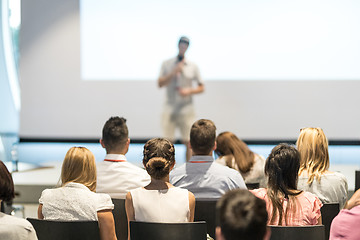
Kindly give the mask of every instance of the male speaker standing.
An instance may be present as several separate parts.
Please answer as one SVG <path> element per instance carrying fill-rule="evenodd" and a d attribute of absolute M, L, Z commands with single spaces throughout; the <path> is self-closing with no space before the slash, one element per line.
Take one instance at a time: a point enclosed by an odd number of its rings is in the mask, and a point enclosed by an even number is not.
<path fill-rule="evenodd" d="M 204 92 L 204 85 L 199 72 L 197 65 L 189 61 L 185 56 L 185 54 L 189 46 L 189 38 L 184 36 L 179 39 L 178 47 L 179 51 L 177 56 L 163 62 L 158 80 L 159 87 L 163 87 L 166 86 L 166 101 L 164 107 L 162 118 L 162 125 L 164 137 L 172 141 L 175 141 L 175 132 L 176 128 L 179 128 L 181 135 L 181 142 L 187 146 L 186 157 L 187 161 L 191 156 L 191 152 L 188 146 L 190 130 L 192 124 L 195 120 L 195 113 L 192 101 L 192 95 Z M 196 86 L 193 86 L 193 81 L 196 81 Z"/>

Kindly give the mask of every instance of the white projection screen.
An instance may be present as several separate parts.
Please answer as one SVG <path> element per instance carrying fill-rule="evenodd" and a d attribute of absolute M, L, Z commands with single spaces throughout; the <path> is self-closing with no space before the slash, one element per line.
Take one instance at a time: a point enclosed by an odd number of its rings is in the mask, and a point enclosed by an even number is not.
<path fill-rule="evenodd" d="M 127 118 L 131 138 L 140 139 L 161 136 L 161 115 L 165 94 L 164 89 L 159 89 L 156 82 L 162 61 L 176 55 L 178 37 L 187 35 L 191 41 L 187 57 L 197 63 L 205 83 L 205 93 L 193 97 L 198 118 L 213 119 L 219 131 L 233 131 L 241 138 L 249 140 L 281 140 L 296 139 L 300 128 L 308 126 L 321 126 L 330 140 L 358 140 L 360 135 L 360 115 L 358 107 L 360 100 L 360 33 L 358 29 L 360 22 L 360 2 L 343 0 L 319 1 L 256 0 L 196 1 L 137 0 L 133 1 L 111 0 L 100 1 L 92 0 L 77 1 L 73 0 L 33 0 L 22 2 L 22 22 L 20 36 L 20 73 L 22 104 L 20 130 L 20 138 L 47 139 L 94 139 L 100 137 L 103 124 L 110 116 L 118 115 Z"/>

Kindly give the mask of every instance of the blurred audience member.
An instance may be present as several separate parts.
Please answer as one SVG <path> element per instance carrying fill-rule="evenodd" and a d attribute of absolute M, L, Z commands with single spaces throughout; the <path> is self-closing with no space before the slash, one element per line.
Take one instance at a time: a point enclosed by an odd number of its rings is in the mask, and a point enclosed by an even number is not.
<path fill-rule="evenodd" d="M 253 152 L 249 148 L 246 143 L 241 140 L 234 134 L 230 132 L 223 132 L 218 135 L 216 140 L 217 146 L 215 152 L 219 157 L 216 162 L 229 167 L 235 169 L 240 172 L 244 179 L 245 183 L 259 183 L 259 187 L 266 187 L 266 180 L 264 171 L 265 161 L 264 157 Z"/>
<path fill-rule="evenodd" d="M 218 219 L 219 225 L 216 229 L 216 240 L 236 240 L 240 239 L 245 240 L 265 240 L 270 239 L 270 231 L 267 227 L 268 216 L 266 208 L 266 202 L 256 197 L 247 190 L 236 189 L 228 192 L 218 201 L 217 206 Z"/>
<path fill-rule="evenodd" d="M 97 182 L 96 191 L 99 193 L 107 193 L 113 198 L 119 198 L 124 199 L 128 191 L 136 188 L 145 186 L 150 183 L 150 177 L 145 170 L 138 167 L 128 162 L 125 155 L 128 151 L 130 142 L 128 135 L 128 129 L 126 123 L 126 119 L 118 117 L 111 117 L 104 125 L 102 133 L 102 138 L 100 141 L 102 147 L 106 149 L 106 153 L 105 160 L 97 164 Z"/>
<path fill-rule="evenodd" d="M 5 214 L 0 211 L 0 239 L 13 240 L 36 240 L 38 239 L 36 235 L 35 231 L 31 223 L 24 219 L 19 218 Z M 12 177 L 5 165 L 1 160 L 0 162 L 0 203 L 3 201 L 11 201 L 15 197 L 14 190 L 14 186 Z"/>
<path fill-rule="evenodd" d="M 125 205 L 128 221 L 165 222 L 172 223 L 191 222 L 194 220 L 195 198 L 193 194 L 187 190 L 176 187 L 169 183 L 169 172 L 173 169 L 175 162 L 175 149 L 173 144 L 169 140 L 162 138 L 155 138 L 150 140 L 144 145 L 143 158 L 143 162 L 144 166 L 151 177 L 151 181 L 150 184 L 142 188 L 138 188 L 130 191 L 126 196 Z"/>
<path fill-rule="evenodd" d="M 265 173 L 267 177 L 267 188 L 262 188 L 250 191 L 258 197 L 265 200 L 267 204 L 267 209 L 269 216 L 268 225 L 296 226 L 313 225 L 322 224 L 320 208 L 322 207 L 321 201 L 313 194 L 308 192 L 297 190 L 297 181 L 300 164 L 300 154 L 295 148 L 286 144 L 280 144 L 275 147 L 272 150 L 266 161 L 265 168 Z"/>
<path fill-rule="evenodd" d="M 176 168 L 172 172 L 170 176 L 170 182 L 175 186 L 185 188 L 194 193 L 196 198 L 219 198 L 229 190 L 237 188 L 247 189 L 245 183 L 240 173 L 233 169 L 224 166 L 215 162 L 213 158 L 213 152 L 216 148 L 216 128 L 214 124 L 211 120 L 201 119 L 192 124 L 190 135 L 190 145 L 193 155 L 189 161 L 183 165 Z"/>
<path fill-rule="evenodd" d="M 314 193 L 323 203 L 339 203 L 341 209 L 345 205 L 347 198 L 348 190 L 347 179 L 343 174 L 329 171 L 329 164 L 328 141 L 322 129 L 320 128 L 305 128 L 301 130 L 296 144 L 301 156 L 298 185 L 298 189 Z"/>
<path fill-rule="evenodd" d="M 67 152 L 62 165 L 61 176 L 61 187 L 54 189 L 47 189 L 43 191 L 39 200 L 38 219 L 66 221 L 99 221 L 100 235 L 102 240 L 109 239 L 116 239 L 114 221 L 112 212 L 113 206 L 110 196 L 106 194 L 95 193 L 96 185 L 96 171 L 95 158 L 91 151 L 83 147 L 72 147 Z"/>
<path fill-rule="evenodd" d="M 360 229 L 357 225 L 360 221 L 360 190 L 359 188 L 349 200 L 344 207 L 337 216 L 333 219 L 330 230 L 330 235 L 329 240 L 355 240 L 359 239 L 360 233 Z"/>

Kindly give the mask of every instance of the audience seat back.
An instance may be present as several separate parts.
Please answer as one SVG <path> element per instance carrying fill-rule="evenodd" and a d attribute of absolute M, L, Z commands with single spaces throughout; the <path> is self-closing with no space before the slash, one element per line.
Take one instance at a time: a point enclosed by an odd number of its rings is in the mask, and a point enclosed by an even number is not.
<path fill-rule="evenodd" d="M 325 240 L 325 229 L 324 225 L 315 225 L 311 226 L 270 226 L 271 230 L 271 236 L 270 240 Z"/>
<path fill-rule="evenodd" d="M 324 203 L 321 209 L 322 221 L 322 223 L 325 227 L 325 235 L 326 239 L 329 239 L 330 230 L 331 224 L 333 220 L 338 214 L 340 210 L 339 207 L 339 203 Z"/>
<path fill-rule="evenodd" d="M 57 221 L 41 220 L 37 219 L 27 218 L 27 219 L 33 226 L 36 232 L 37 236 L 39 240 L 65 240 L 63 239 L 70 240 L 100 240 L 99 227 L 97 221 Z"/>
<path fill-rule="evenodd" d="M 195 212 L 194 217 L 194 221 L 205 221 L 207 226 L 207 232 L 211 237 L 215 238 L 215 230 L 217 225 L 216 222 L 216 204 L 218 200 L 219 199 L 209 199 L 205 198 L 199 199 L 201 198 L 197 199 L 196 198 Z"/>
<path fill-rule="evenodd" d="M 358 170 L 356 170 L 355 173 L 355 187 L 354 192 L 360 188 L 360 171 Z"/>
<path fill-rule="evenodd" d="M 125 199 L 112 199 L 114 206 L 114 208 L 112 212 L 114 217 L 115 224 L 116 234 L 118 240 L 127 240 L 128 238 L 128 225 L 126 212 L 125 207 Z"/>
<path fill-rule="evenodd" d="M 142 222 L 130 221 L 130 236 L 131 240 L 185 240 L 206 240 L 206 222 L 175 223 L 158 223 Z"/>

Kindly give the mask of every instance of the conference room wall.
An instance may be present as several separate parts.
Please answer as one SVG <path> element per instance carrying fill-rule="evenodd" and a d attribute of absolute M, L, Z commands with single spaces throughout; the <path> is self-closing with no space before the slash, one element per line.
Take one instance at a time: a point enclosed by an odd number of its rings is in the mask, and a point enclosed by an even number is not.
<path fill-rule="evenodd" d="M 157 87 L 156 80 L 152 81 L 82 81 L 80 75 L 80 45 L 79 2 L 72 0 L 61 1 L 53 0 L 33 0 L 31 1 L 22 1 L 22 25 L 20 37 L 20 70 L 22 97 L 20 136 L 24 138 L 99 138 L 103 124 L 109 116 L 118 115 L 127 117 L 131 138 L 142 139 L 161 135 L 161 114 L 165 91 Z M 234 132 L 242 138 L 256 140 L 296 139 L 301 127 L 310 126 L 319 126 L 323 128 L 329 139 L 346 140 L 358 140 L 360 135 L 360 114 L 358 109 L 360 81 L 343 81 L 339 80 L 325 81 L 260 81 L 209 81 L 205 80 L 206 92 L 194 98 L 198 118 L 209 118 L 215 122 L 219 131 L 229 130 Z"/>
<path fill-rule="evenodd" d="M 15 63 L 13 53 L 11 34 L 8 22 L 9 18 L 8 13 L 8 1 L 0 1 L 0 117 L 0 160 L 5 161 L 11 161 L 11 150 L 14 143 L 18 141 L 17 135 L 19 130 L 19 110 L 20 106 L 19 89 L 18 81 L 16 73 Z"/>

